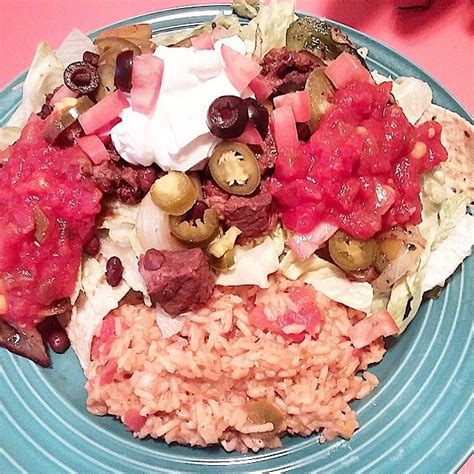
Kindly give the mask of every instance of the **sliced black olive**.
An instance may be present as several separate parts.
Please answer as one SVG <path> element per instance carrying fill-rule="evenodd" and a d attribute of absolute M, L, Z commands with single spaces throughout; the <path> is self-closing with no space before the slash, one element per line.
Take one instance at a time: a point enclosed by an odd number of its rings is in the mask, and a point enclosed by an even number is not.
<path fill-rule="evenodd" d="M 251 194 L 256 190 L 260 183 L 261 175 L 258 162 L 254 154 L 249 147 L 243 144 L 235 142 L 222 142 L 214 151 L 209 161 L 209 170 L 215 182 L 225 191 L 231 194 L 242 195 L 247 195 Z"/>
<path fill-rule="evenodd" d="M 249 119 L 255 127 L 264 140 L 268 132 L 269 118 L 269 113 L 266 107 L 262 104 L 253 98 L 246 98 L 245 101 L 247 105 Z"/>
<path fill-rule="evenodd" d="M 117 56 L 116 61 L 116 65 L 114 77 L 114 84 L 116 88 L 123 91 L 128 93 L 131 91 L 132 83 L 132 76 L 133 60 L 134 54 L 132 50 L 126 50 L 121 52 Z"/>
<path fill-rule="evenodd" d="M 64 82 L 67 87 L 73 91 L 84 95 L 92 93 L 98 88 L 100 80 L 99 76 L 95 67 L 88 63 L 83 61 L 79 61 L 70 64 L 64 71 Z"/>
<path fill-rule="evenodd" d="M 246 102 L 242 98 L 235 96 L 221 96 L 214 100 L 209 107 L 207 115 L 207 124 L 212 134 L 223 139 L 230 139 L 235 138 L 242 134 L 248 122 L 248 111 Z"/>

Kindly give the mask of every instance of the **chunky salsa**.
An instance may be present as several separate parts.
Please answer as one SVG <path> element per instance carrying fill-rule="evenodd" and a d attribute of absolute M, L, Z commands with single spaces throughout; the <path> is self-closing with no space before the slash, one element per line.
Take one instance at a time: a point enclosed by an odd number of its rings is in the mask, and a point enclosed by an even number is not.
<path fill-rule="evenodd" d="M 0 155 L 0 301 L 0 317 L 16 327 L 31 328 L 47 316 L 47 308 L 56 300 L 70 296 L 74 289 L 80 264 L 83 245 L 90 236 L 94 225 L 95 217 L 100 210 L 101 193 L 90 179 L 83 178 L 80 173 L 81 163 L 87 159 L 78 147 L 60 148 L 50 146 L 42 136 L 46 122 L 33 115 L 25 127 L 19 140 Z"/>
<path fill-rule="evenodd" d="M 279 153 L 272 185 L 272 190 L 286 227 L 301 233 L 310 232 L 320 221 L 331 222 L 355 238 L 368 239 L 378 232 L 395 225 L 418 224 L 421 220 L 420 184 L 421 174 L 447 159 L 446 151 L 440 142 L 441 126 L 432 120 L 417 127 L 410 124 L 400 107 L 390 102 L 391 84 L 387 82 L 380 85 L 368 83 L 352 83 L 336 91 L 330 111 L 324 115 L 318 127 L 308 143 L 293 147 L 290 152 Z"/>

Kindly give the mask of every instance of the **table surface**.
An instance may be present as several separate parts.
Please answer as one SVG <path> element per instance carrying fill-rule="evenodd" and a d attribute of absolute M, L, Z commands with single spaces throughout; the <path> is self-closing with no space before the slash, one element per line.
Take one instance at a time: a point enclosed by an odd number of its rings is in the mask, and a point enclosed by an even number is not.
<path fill-rule="evenodd" d="M 360 30 L 395 49 L 431 74 L 459 99 L 472 114 L 474 110 L 474 11 L 471 0 L 432 0 L 430 7 L 424 11 L 401 11 L 396 8 L 397 0 L 297 0 L 297 9 L 336 20 Z M 37 42 L 44 40 L 54 47 L 58 46 L 66 34 L 75 26 L 87 32 L 128 17 L 168 7 L 196 3 L 222 3 L 226 0 L 200 0 L 0 0 L 0 49 L 3 64 L 0 70 L 0 89 L 30 64 Z"/>

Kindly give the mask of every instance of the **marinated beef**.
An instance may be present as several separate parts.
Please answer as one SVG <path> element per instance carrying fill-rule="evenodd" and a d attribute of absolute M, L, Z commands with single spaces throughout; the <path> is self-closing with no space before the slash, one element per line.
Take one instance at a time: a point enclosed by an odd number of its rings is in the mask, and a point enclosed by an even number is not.
<path fill-rule="evenodd" d="M 214 275 L 210 269 L 208 260 L 202 249 L 195 248 L 183 250 L 171 251 L 150 249 L 141 258 L 139 264 L 140 272 L 144 279 L 152 301 L 158 304 L 168 313 L 172 315 L 178 315 L 190 310 L 196 309 L 207 302 L 213 290 L 214 284 Z"/>
<path fill-rule="evenodd" d="M 155 166 L 146 167 L 129 165 L 122 160 L 116 162 L 115 157 L 112 152 L 111 160 L 91 167 L 83 170 L 83 174 L 90 176 L 104 194 L 111 196 L 117 196 L 121 202 L 128 204 L 137 204 L 149 190 L 151 186 L 158 176 L 158 171 Z"/>
<path fill-rule="evenodd" d="M 203 198 L 205 202 L 209 208 L 214 208 L 217 212 L 218 217 L 220 220 L 224 220 L 224 210 L 225 204 L 230 196 L 230 195 L 217 186 L 217 185 L 212 179 L 208 179 L 202 183 Z"/>
<path fill-rule="evenodd" d="M 285 48 L 276 48 L 271 50 L 266 54 L 261 63 L 262 68 L 261 75 L 272 88 L 272 95 L 285 94 L 291 92 L 302 90 L 305 88 L 306 81 L 310 73 L 317 67 L 324 66 L 324 62 L 319 58 L 312 54 L 306 51 L 291 51 Z"/>
<path fill-rule="evenodd" d="M 231 196 L 226 202 L 224 206 L 224 218 L 228 227 L 235 226 L 240 229 L 242 233 L 242 237 L 256 237 L 268 232 L 272 221 L 272 195 L 267 190 L 261 189 L 251 196 Z"/>

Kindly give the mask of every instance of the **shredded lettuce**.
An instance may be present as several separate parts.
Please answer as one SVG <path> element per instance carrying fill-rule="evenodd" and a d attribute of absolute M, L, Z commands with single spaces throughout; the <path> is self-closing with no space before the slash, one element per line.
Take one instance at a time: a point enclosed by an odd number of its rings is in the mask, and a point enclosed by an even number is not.
<path fill-rule="evenodd" d="M 255 59 L 260 59 L 269 51 L 274 48 L 284 47 L 286 44 L 286 32 L 290 24 L 296 19 L 295 12 L 295 1 L 278 2 L 274 0 L 267 5 L 263 5 L 259 10 L 257 15 L 247 25 L 242 28 L 240 35 L 246 46 L 247 53 L 252 54 Z"/>
<path fill-rule="evenodd" d="M 284 276 L 292 280 L 301 280 L 311 285 L 318 291 L 333 300 L 360 311 L 370 312 L 373 300 L 373 286 L 366 282 L 357 282 L 351 281 L 345 276 L 344 272 L 335 265 L 314 255 L 302 262 L 298 260 L 290 250 L 280 263 L 280 270 Z"/>
<path fill-rule="evenodd" d="M 63 83 L 63 76 L 64 68 L 54 52 L 46 43 L 42 42 L 38 46 L 24 83 L 23 88 L 23 95 L 22 102 L 9 121 L 7 125 L 10 127 L 23 127 L 31 114 L 39 112 L 44 102 L 46 95 Z"/>
<path fill-rule="evenodd" d="M 279 257 L 283 250 L 284 244 L 280 237 L 276 236 L 274 238 L 268 237 L 261 243 L 251 248 L 247 248 L 236 246 L 234 252 L 235 265 L 228 271 L 222 272 L 217 276 L 216 284 L 224 286 L 255 285 L 261 288 L 269 288 L 268 276 L 278 270 L 279 264 Z"/>
<path fill-rule="evenodd" d="M 69 32 L 69 33 L 56 51 L 56 56 L 65 68 L 66 67 L 73 62 L 82 61 L 84 51 L 95 51 L 94 45 L 91 39 L 80 30 L 75 28 Z"/>
<path fill-rule="evenodd" d="M 465 215 L 468 200 L 465 193 L 452 193 L 448 187 L 444 186 L 443 173 L 439 167 L 423 177 L 421 197 L 423 207 L 422 216 L 422 221 L 418 226 L 419 231 L 426 241 L 426 246 L 420 258 L 419 264 L 392 288 L 387 308 L 399 327 L 401 333 L 405 330 L 416 314 L 421 304 L 424 291 L 429 290 L 428 286 L 443 285 L 447 277 L 453 272 L 466 256 L 470 254 L 472 243 L 472 231 L 469 239 L 469 231 L 462 232 L 463 244 L 463 252 L 449 251 L 450 245 L 442 245 Z M 453 270 L 446 275 L 446 271 L 440 273 L 438 278 L 430 272 L 440 267 Z M 468 216 L 469 225 L 472 230 L 472 217 Z M 432 283 L 428 285 L 425 281 L 426 277 Z M 426 276 L 429 270 L 431 275 Z M 435 249 L 441 249 L 438 253 Z"/>
<path fill-rule="evenodd" d="M 221 13 L 214 18 L 211 22 L 203 24 L 196 28 L 160 33 L 151 39 L 155 44 L 163 46 L 170 46 L 205 32 L 211 32 L 213 29 L 212 24 L 219 28 L 219 34 L 217 39 L 221 39 L 239 34 L 240 28 L 239 19 L 234 15 L 225 15 Z"/>
<path fill-rule="evenodd" d="M 234 0 L 232 4 L 232 8 L 234 13 L 241 17 L 245 18 L 252 19 L 257 16 L 258 12 L 261 7 L 263 2 L 260 0 Z"/>

